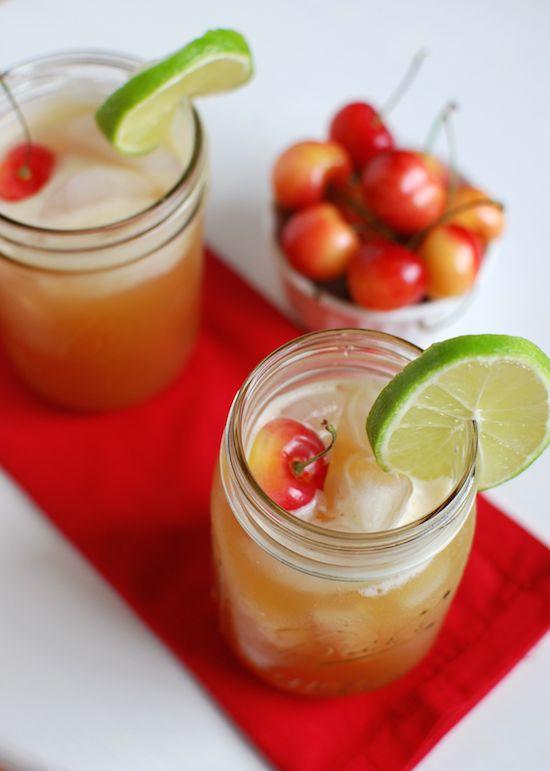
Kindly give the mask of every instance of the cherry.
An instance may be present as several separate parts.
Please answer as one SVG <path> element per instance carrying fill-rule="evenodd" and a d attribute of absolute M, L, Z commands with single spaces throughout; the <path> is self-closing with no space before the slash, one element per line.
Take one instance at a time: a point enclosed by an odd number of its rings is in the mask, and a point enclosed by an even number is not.
<path fill-rule="evenodd" d="M 359 239 L 352 227 L 345 222 L 334 205 L 327 203 L 323 203 L 300 210 L 290 217 L 283 227 L 281 233 L 281 245 L 290 263 L 301 273 L 316 281 L 327 281 L 337 278 L 344 273 L 351 257 L 359 246 Z"/>
<path fill-rule="evenodd" d="M 324 454 L 328 450 L 315 432 L 298 421 L 288 418 L 280 417 L 270 421 L 262 427 L 255 438 L 249 460 L 249 467 L 256 480 L 266 494 L 276 503 L 284 509 L 293 510 L 300 508 L 310 502 L 318 489 L 322 489 L 327 471 L 327 464 Z M 333 440 L 335 436 L 333 428 L 329 427 Z"/>
<path fill-rule="evenodd" d="M 432 229 L 423 240 L 417 252 L 425 261 L 427 273 L 427 294 L 431 299 L 442 298 L 463 294 L 471 288 L 477 275 L 482 257 L 483 246 L 481 241 L 477 235 L 460 226 L 452 224 L 444 224 Z"/>
<path fill-rule="evenodd" d="M 462 226 L 474 232 L 487 243 L 501 235 L 505 225 L 505 217 L 502 205 L 493 202 L 482 190 L 468 185 L 464 185 L 459 187 L 453 197 L 450 208 L 459 210 L 456 214 L 452 215 L 447 222 Z"/>
<path fill-rule="evenodd" d="M 433 224 L 443 214 L 446 198 L 446 187 L 441 165 L 429 157 L 417 152 L 398 150 L 392 150 L 376 156 L 366 165 L 362 178 L 365 200 L 369 208 L 382 222 L 404 235 L 410 235 Z"/>
<path fill-rule="evenodd" d="M 7 201 L 19 201 L 34 195 L 49 181 L 55 165 L 55 156 L 49 149 L 37 144 L 23 143 L 9 150 L 0 164 L 0 198 Z"/>
<path fill-rule="evenodd" d="M 365 102 L 353 102 L 346 105 L 338 111 L 331 121 L 329 133 L 331 139 L 338 142 L 346 148 L 357 168 L 361 168 L 372 158 L 378 154 L 394 148 L 394 140 L 383 119 L 387 116 L 408 90 L 427 54 L 426 50 L 420 50 L 413 58 L 402 78 L 380 111 Z"/>
<path fill-rule="evenodd" d="M 337 112 L 332 120 L 329 133 L 331 140 L 338 142 L 345 147 L 356 167 L 361 168 L 372 158 L 381 152 L 394 148 L 394 139 L 374 107 L 364 102 L 354 102 L 345 106 Z"/>
<path fill-rule="evenodd" d="M 318 203 L 323 199 L 329 185 L 337 185 L 344 184 L 352 170 L 350 158 L 344 148 L 333 142 L 321 142 L 312 140 L 297 143 L 286 150 L 278 157 L 273 168 L 272 181 L 276 202 L 286 208 L 300 208 Z"/>
<path fill-rule="evenodd" d="M 377 239 L 363 244 L 352 258 L 348 271 L 348 287 L 353 300 L 361 306 L 374 310 L 392 310 L 415 303 L 422 299 L 426 293 L 426 268 L 422 258 L 400 245 L 384 239 Z"/>

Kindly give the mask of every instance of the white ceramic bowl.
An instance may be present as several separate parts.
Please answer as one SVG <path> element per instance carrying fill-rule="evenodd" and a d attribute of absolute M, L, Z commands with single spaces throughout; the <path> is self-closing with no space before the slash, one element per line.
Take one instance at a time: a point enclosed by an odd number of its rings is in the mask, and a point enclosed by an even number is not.
<path fill-rule="evenodd" d="M 432 300 L 408 306 L 392 311 L 371 311 L 339 297 L 324 289 L 299 273 L 290 265 L 272 232 L 270 237 L 282 284 L 296 323 L 307 330 L 317 330 L 348 327 L 365 328 L 392 334 L 424 346 L 439 338 L 439 332 L 462 316 L 475 298 L 480 284 L 485 278 L 495 258 L 495 249 L 493 245 L 485 253 L 479 273 L 471 290 L 464 295 L 438 300 Z"/>

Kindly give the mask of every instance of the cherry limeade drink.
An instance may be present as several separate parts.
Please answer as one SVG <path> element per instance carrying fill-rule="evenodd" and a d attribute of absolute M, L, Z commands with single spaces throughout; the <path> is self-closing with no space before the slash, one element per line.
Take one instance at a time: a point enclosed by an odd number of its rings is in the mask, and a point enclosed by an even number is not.
<path fill-rule="evenodd" d="M 300 694 L 336 695 L 379 687 L 405 673 L 425 655 L 436 637 L 461 578 L 470 549 L 475 523 L 474 442 L 457 450 L 456 470 L 452 477 L 423 481 L 381 471 L 373 456 L 364 426 L 370 409 L 382 386 L 420 351 L 413 346 L 386 335 L 359 330 L 341 330 L 308 335 L 280 349 L 260 365 L 236 396 L 227 424 L 212 496 L 213 535 L 221 627 L 232 648 L 250 669 L 275 686 Z M 266 495 L 265 490 L 272 482 L 271 495 L 277 498 L 288 479 L 278 464 L 276 448 L 287 442 L 313 441 L 311 433 L 322 436 L 327 425 L 336 430 L 336 439 L 322 473 L 324 481 L 307 504 L 286 511 Z M 310 482 L 319 471 L 310 467 Z"/>
<path fill-rule="evenodd" d="M 198 323 L 202 257 L 202 212 L 206 175 L 204 142 L 200 122 L 192 108 L 182 104 L 169 135 L 159 148 L 142 157 L 120 155 L 95 125 L 95 112 L 106 96 L 128 79 L 139 64 L 132 59 L 93 53 L 50 56 L 13 69 L 5 78 L 25 115 L 34 143 L 45 147 L 54 155 L 54 167 L 48 182 L 33 196 L 17 201 L 0 200 L 0 321 L 3 343 L 16 370 L 28 385 L 47 399 L 66 407 L 100 411 L 140 401 L 173 381 L 192 349 Z M 22 141 L 21 126 L 8 99 L 2 101 L 0 156 Z"/>

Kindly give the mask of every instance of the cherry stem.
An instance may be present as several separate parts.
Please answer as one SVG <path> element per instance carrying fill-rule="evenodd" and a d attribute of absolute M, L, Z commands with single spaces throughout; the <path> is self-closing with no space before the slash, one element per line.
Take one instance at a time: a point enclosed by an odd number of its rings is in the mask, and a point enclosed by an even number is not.
<path fill-rule="evenodd" d="M 448 108 L 443 117 L 443 125 L 446 135 L 449 163 L 449 176 L 447 193 L 449 205 L 452 207 L 458 186 L 457 146 L 456 138 L 453 125 L 452 117 L 458 106 L 452 102 L 447 105 Z"/>
<path fill-rule="evenodd" d="M 429 53 L 427 49 L 420 49 L 414 56 L 402 78 L 394 90 L 378 112 L 378 114 L 381 118 L 385 119 L 407 92 L 415 79 L 425 59 Z"/>
<path fill-rule="evenodd" d="M 29 127 L 21 109 L 10 88 L 6 82 L 4 75 L 0 74 L 0 85 L 4 91 L 16 115 L 22 129 L 25 138 L 26 150 L 26 154 L 25 163 L 19 168 L 18 173 L 22 179 L 28 179 L 31 175 L 30 163 L 32 139 Z"/>
<path fill-rule="evenodd" d="M 385 238 L 393 240 L 393 233 L 381 223 L 373 217 L 369 211 L 354 197 L 341 194 L 336 191 L 334 195 L 335 199 L 340 203 L 349 206 L 364 222 L 364 224 L 356 225 L 355 228 L 360 231 L 370 228 Z"/>
<path fill-rule="evenodd" d="M 420 231 L 413 236 L 407 245 L 410 250 L 414 250 L 422 241 L 430 231 L 443 224 L 457 215 L 480 206 L 490 206 L 500 211 L 504 211 L 505 207 L 503 203 L 489 198 L 481 198 L 477 200 L 467 202 L 448 210 L 430 226 Z"/>
<path fill-rule="evenodd" d="M 427 154 L 431 154 L 437 138 L 442 128 L 447 128 L 450 117 L 458 108 L 457 103 L 449 101 L 437 115 L 432 124 L 425 142 L 423 152 Z"/>
<path fill-rule="evenodd" d="M 327 420 L 323 420 L 322 423 L 323 428 L 330 434 L 331 440 L 328 446 L 323 450 L 306 461 L 293 461 L 292 466 L 292 470 L 296 477 L 300 476 L 307 467 L 326 455 L 332 448 L 336 440 L 337 436 L 336 430 Z"/>

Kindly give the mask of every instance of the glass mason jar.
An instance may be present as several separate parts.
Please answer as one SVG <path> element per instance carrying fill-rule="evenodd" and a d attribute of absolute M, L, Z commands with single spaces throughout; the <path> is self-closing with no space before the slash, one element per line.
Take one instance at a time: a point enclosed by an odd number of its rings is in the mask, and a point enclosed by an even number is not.
<path fill-rule="evenodd" d="M 67 408 L 85 410 L 107 410 L 140 402 L 173 381 L 192 350 L 199 322 L 199 305 L 203 256 L 202 225 L 207 178 L 206 142 L 198 114 L 193 110 L 193 145 L 188 164 L 174 186 L 145 210 L 111 224 L 83 229 L 54 229 L 34 226 L 0 215 L 0 329 L 5 350 L 16 371 L 27 385 L 51 402 Z M 87 51 L 56 54 L 33 60 L 11 69 L 4 77 L 23 109 L 35 100 L 55 97 L 56 91 L 81 81 L 91 82 L 101 99 L 122 84 L 142 64 L 138 59 L 102 52 Z M 11 107 L 6 98 L 0 105 L 3 118 Z"/>
<path fill-rule="evenodd" d="M 422 351 L 414 345 L 382 333 L 359 330 L 333 330 L 305 335 L 276 350 L 254 370 L 235 397 L 226 426 L 212 492 L 213 544 L 221 628 L 233 650 L 252 671 L 276 687 L 300 694 L 330 696 L 377 688 L 404 674 L 426 655 L 438 633 L 461 578 L 470 549 L 475 525 L 475 475 L 476 439 L 474 424 L 465 430 L 464 446 L 458 449 L 452 491 L 442 504 L 412 523 L 392 530 L 368 533 L 335 531 L 299 519 L 271 502 L 255 481 L 246 463 L 246 450 L 252 430 L 263 409 L 277 396 L 305 384 L 375 375 L 390 378 Z"/>

